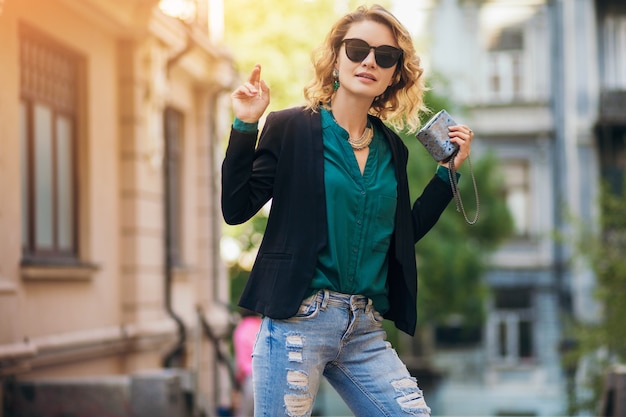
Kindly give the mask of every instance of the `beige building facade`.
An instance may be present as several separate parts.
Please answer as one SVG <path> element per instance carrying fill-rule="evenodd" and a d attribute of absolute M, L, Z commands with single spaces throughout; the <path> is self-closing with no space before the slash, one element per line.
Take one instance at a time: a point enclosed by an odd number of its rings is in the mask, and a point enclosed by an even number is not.
<path fill-rule="evenodd" d="M 193 1 L 193 14 L 184 21 L 164 14 L 156 0 L 0 0 L 0 381 L 44 378 L 131 374 L 148 369 L 175 367 L 193 370 L 199 392 L 206 402 L 219 401 L 214 344 L 203 334 L 199 318 L 228 299 L 228 281 L 219 257 L 220 226 L 219 187 L 220 144 L 230 123 L 226 99 L 237 79 L 231 57 L 209 34 L 209 20 L 221 9 L 204 0 Z"/>

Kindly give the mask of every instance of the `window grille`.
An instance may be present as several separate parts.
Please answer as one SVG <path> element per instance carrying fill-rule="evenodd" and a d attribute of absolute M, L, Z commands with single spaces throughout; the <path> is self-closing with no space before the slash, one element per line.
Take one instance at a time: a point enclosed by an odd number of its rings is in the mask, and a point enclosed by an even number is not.
<path fill-rule="evenodd" d="M 77 135 L 79 72 L 81 65 L 81 57 L 38 31 L 22 25 L 19 32 L 20 72 L 20 107 L 22 182 L 22 248 L 25 262 L 75 261 L 78 256 L 77 161 Z"/>

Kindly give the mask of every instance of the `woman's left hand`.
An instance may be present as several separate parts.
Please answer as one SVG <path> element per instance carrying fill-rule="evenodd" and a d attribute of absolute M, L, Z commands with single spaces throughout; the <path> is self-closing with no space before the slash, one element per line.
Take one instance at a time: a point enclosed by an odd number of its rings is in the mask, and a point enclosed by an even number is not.
<path fill-rule="evenodd" d="M 454 159 L 454 166 L 457 170 L 470 155 L 471 143 L 474 137 L 473 131 L 466 125 L 449 126 L 449 133 L 450 141 L 459 145 L 459 150 Z M 448 163 L 445 163 L 444 166 L 448 166 Z"/>

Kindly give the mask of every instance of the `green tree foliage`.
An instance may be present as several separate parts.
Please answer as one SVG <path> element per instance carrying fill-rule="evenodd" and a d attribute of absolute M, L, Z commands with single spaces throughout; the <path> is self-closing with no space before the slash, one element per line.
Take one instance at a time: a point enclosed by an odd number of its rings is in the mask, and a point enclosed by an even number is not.
<path fill-rule="evenodd" d="M 572 415 L 581 411 L 597 412 L 596 408 L 604 386 L 604 374 L 611 365 L 626 363 L 626 327 L 623 322 L 626 314 L 626 223 L 624 212 L 626 205 L 626 177 L 621 192 L 613 193 L 608 185 L 603 187 L 600 194 L 600 231 L 588 225 L 579 226 L 578 237 L 569 239 L 578 243 L 578 258 L 586 261 L 595 275 L 596 281 L 595 297 L 602 310 L 599 320 L 572 323 L 569 333 L 569 349 L 563 357 L 564 368 L 571 371 L 570 377 L 574 377 L 574 371 L 584 361 L 590 396 L 577 396 L 575 392 L 570 392 L 570 403 L 568 412 Z"/>
<path fill-rule="evenodd" d="M 481 325 L 484 317 L 484 304 L 486 292 L 483 277 L 488 266 L 489 256 L 513 231 L 513 223 L 503 197 L 502 173 L 498 169 L 497 159 L 489 153 L 478 158 L 476 154 L 470 157 L 480 199 L 480 213 L 478 223 L 468 226 L 461 212 L 457 212 L 454 202 L 449 205 L 437 224 L 416 246 L 420 278 L 419 289 L 418 317 L 421 322 L 443 325 L 453 322 L 464 327 L 474 328 Z M 437 165 L 413 135 L 404 135 L 404 140 L 410 151 L 408 174 L 411 179 L 411 197 L 416 198 L 424 186 L 434 174 Z M 461 178 L 459 184 L 462 199 L 468 218 L 473 219 L 476 208 L 476 202 L 468 161 L 460 168 Z M 434 113 L 444 107 L 451 108 L 444 99 L 430 92 L 426 96 L 426 103 Z M 480 141 L 480 132 L 476 140 Z"/>
<path fill-rule="evenodd" d="M 592 265 L 597 277 L 598 289 L 598 297 L 604 310 L 602 325 L 599 330 L 603 344 L 614 359 L 622 362 L 626 361 L 626 327 L 623 322 L 626 315 L 626 259 L 626 218 L 624 214 L 624 207 L 626 207 L 626 186 L 621 194 L 612 194 L 604 189 L 601 208 L 603 215 L 602 227 L 603 233 L 595 250 L 588 252 L 592 254 Z"/>
<path fill-rule="evenodd" d="M 311 55 L 312 50 L 319 45 L 337 16 L 333 0 L 228 0 L 225 4 L 225 34 L 224 41 L 233 52 L 235 61 L 244 80 L 257 62 L 262 65 L 262 76 L 271 88 L 270 111 L 303 103 L 303 87 L 312 78 Z"/>

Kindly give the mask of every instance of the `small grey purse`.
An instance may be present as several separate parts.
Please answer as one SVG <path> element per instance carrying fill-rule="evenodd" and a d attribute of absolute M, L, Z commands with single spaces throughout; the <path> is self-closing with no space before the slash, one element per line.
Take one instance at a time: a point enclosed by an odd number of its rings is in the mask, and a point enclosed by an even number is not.
<path fill-rule="evenodd" d="M 421 130 L 417 134 L 417 138 L 431 155 L 437 162 L 448 162 L 455 155 L 459 148 L 458 145 L 450 141 L 448 134 L 449 132 L 448 127 L 456 124 L 446 110 L 441 110 L 431 118 Z"/>
<path fill-rule="evenodd" d="M 430 154 L 437 162 L 448 163 L 449 178 L 456 205 L 457 211 L 462 212 L 467 223 L 472 225 L 476 223 L 478 219 L 480 206 L 478 193 L 475 178 L 469 156 L 467 159 L 474 187 L 476 202 L 476 211 L 475 218 L 470 221 L 467 216 L 458 190 L 458 185 L 456 171 L 454 164 L 454 157 L 459 150 L 459 146 L 451 141 L 448 135 L 449 131 L 448 127 L 453 126 L 457 124 L 448 113 L 445 109 L 440 111 L 431 118 L 417 134 L 416 137 Z"/>

